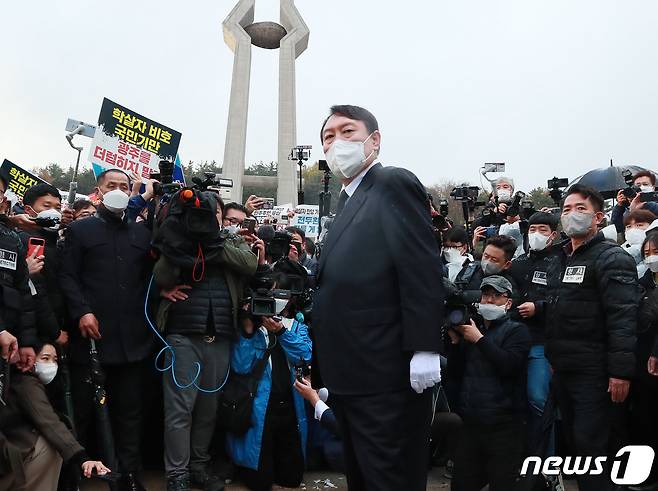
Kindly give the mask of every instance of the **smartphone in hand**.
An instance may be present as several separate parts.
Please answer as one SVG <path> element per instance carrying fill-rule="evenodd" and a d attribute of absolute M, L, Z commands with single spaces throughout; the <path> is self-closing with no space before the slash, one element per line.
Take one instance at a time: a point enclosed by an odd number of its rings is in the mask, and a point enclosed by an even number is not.
<path fill-rule="evenodd" d="M 35 257 L 43 256 L 45 253 L 45 240 L 41 238 L 32 237 L 28 239 L 27 257 L 32 256 L 36 250 Z"/>

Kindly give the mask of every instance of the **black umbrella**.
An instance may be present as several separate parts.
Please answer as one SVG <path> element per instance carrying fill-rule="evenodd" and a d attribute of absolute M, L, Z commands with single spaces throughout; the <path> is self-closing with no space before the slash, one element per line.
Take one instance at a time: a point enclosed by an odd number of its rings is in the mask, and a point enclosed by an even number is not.
<path fill-rule="evenodd" d="M 595 169 L 573 180 L 570 184 L 571 186 L 577 183 L 591 187 L 600 192 L 605 200 L 615 198 L 619 190 L 627 187 L 622 172 L 629 170 L 634 175 L 639 172 L 649 170 L 636 165 L 615 166 L 611 166 Z"/>

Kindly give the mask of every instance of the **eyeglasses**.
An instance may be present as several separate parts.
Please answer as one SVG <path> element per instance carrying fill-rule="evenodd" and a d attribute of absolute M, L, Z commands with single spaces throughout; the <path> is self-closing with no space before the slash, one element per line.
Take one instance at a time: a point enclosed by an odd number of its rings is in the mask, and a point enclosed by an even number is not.
<path fill-rule="evenodd" d="M 243 221 L 235 217 L 226 217 L 223 219 L 233 225 L 242 225 L 242 223 Z"/>
<path fill-rule="evenodd" d="M 509 298 L 509 295 L 505 293 L 495 292 L 490 292 L 484 293 L 484 291 L 481 295 L 481 299 L 494 300 L 492 299 L 498 300 L 504 298 Z"/>

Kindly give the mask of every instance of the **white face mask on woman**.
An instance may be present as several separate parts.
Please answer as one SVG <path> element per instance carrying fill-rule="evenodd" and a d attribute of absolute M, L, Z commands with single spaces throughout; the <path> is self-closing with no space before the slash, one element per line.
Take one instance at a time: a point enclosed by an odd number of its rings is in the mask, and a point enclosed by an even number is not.
<path fill-rule="evenodd" d="M 658 255 L 650 255 L 652 256 L 647 256 L 644 260 L 645 265 L 654 273 L 658 273 Z"/>
<path fill-rule="evenodd" d="M 58 370 L 58 364 L 50 362 L 41 362 L 37 361 L 34 366 L 34 371 L 37 376 L 41 382 L 45 385 L 47 385 L 52 382 L 56 375 Z"/>

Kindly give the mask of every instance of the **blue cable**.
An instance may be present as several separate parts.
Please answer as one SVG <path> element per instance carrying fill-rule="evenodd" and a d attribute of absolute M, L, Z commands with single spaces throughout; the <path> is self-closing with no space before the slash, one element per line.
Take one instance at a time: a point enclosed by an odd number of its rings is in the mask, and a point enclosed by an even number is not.
<path fill-rule="evenodd" d="M 149 283 L 145 298 L 144 307 L 144 314 L 149 326 L 153 331 L 158 339 L 164 344 L 164 347 L 159 351 L 154 360 L 155 368 L 160 372 L 165 372 L 171 369 L 172 379 L 175 385 L 180 389 L 185 389 L 193 387 L 204 393 L 215 393 L 221 390 L 227 382 L 230 371 L 230 360 L 227 369 L 226 376 L 223 383 L 218 387 L 214 389 L 205 389 L 197 385 L 197 381 L 201 372 L 201 364 L 198 362 L 193 362 L 196 366 L 196 373 L 192 380 L 189 384 L 185 385 L 180 384 L 176 379 L 174 366 L 175 364 L 175 351 L 173 347 L 167 343 L 158 330 L 153 324 L 148 314 L 148 302 L 154 278 L 152 273 Z M 163 368 L 158 367 L 158 359 L 167 351 L 171 351 L 171 361 L 169 365 Z"/>

